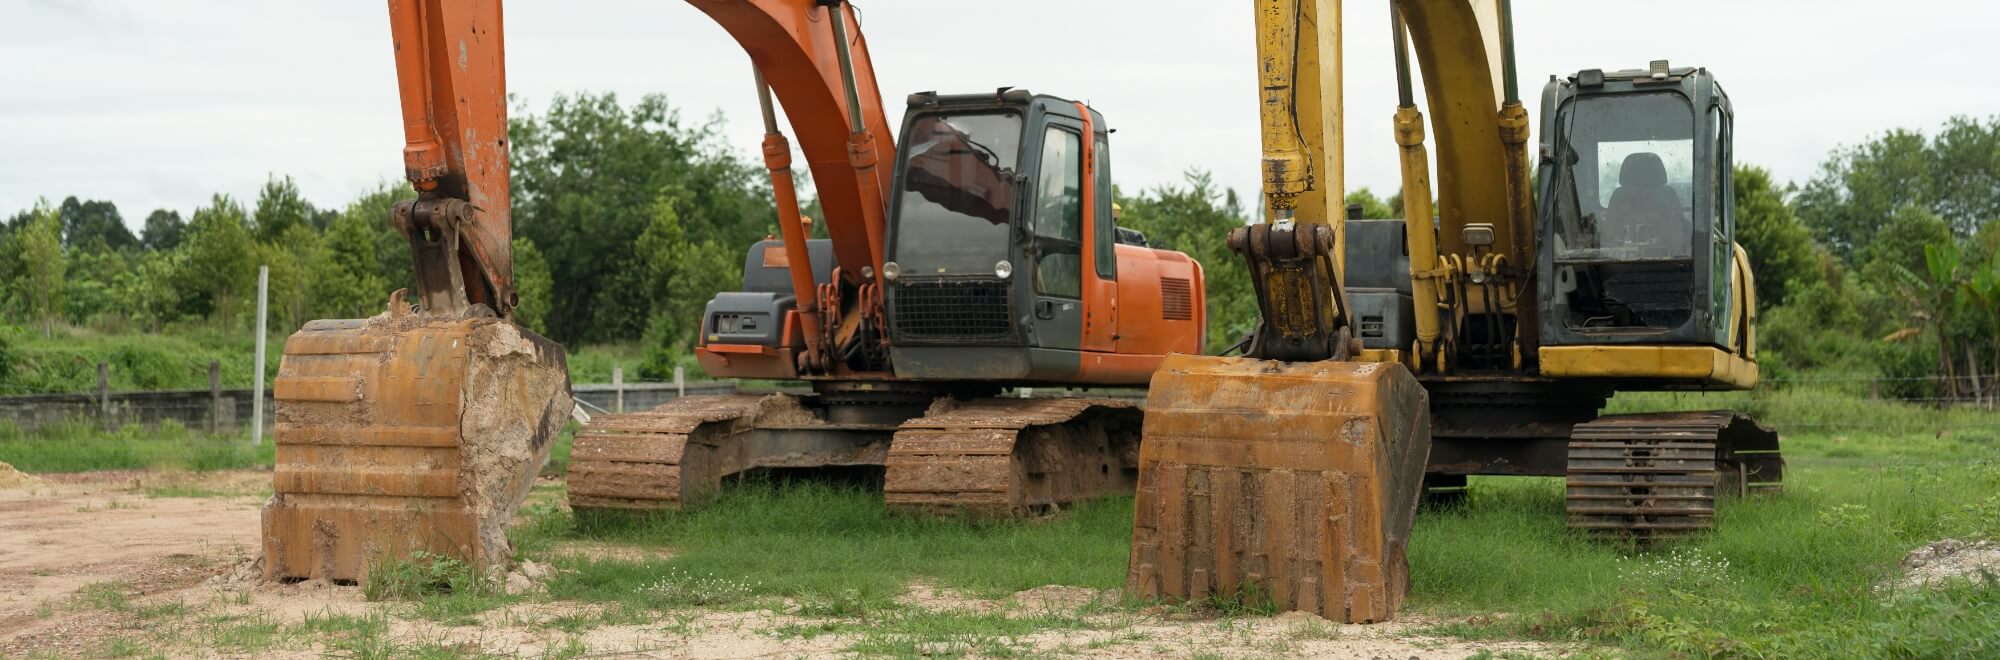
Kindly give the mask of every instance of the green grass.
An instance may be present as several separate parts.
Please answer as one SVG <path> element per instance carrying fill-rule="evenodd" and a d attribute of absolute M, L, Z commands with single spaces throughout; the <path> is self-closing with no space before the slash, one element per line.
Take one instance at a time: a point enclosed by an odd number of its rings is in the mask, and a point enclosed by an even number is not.
<path fill-rule="evenodd" d="M 1990 655 L 2000 651 L 2000 583 L 1975 581 L 1949 588 L 1898 594 L 1877 588 L 1896 574 L 1901 556 L 1939 538 L 2000 538 L 2000 414 L 1967 410 L 1943 411 L 1793 389 L 1740 395 L 1622 395 L 1612 406 L 1617 413 L 1659 409 L 1736 408 L 1756 413 L 1782 431 L 1789 463 L 1786 494 L 1725 502 L 1716 531 L 1640 553 L 1566 529 L 1560 479 L 1477 478 L 1465 503 L 1420 514 L 1409 554 L 1415 579 L 1409 607 L 1455 621 L 1434 631 L 1464 637 L 1586 641 L 1634 655 Z M 779 632 L 796 637 L 863 630 L 853 651 L 868 654 L 1005 654 L 1017 632 L 960 611 L 929 622 L 893 600 L 914 579 L 989 597 L 1049 583 L 1114 589 L 1124 578 L 1132 500 L 1121 498 L 1086 504 L 1046 521 L 998 524 L 889 515 L 877 493 L 822 485 L 753 483 L 734 486 L 707 508 L 637 520 L 581 520 L 544 502 L 513 535 L 522 553 L 565 569 L 549 585 L 552 597 L 615 603 L 632 609 L 764 608 L 786 598 L 801 615 L 831 618 Z M 663 558 L 643 561 L 591 559 L 560 552 L 571 540 L 668 548 Z M 1216 603 L 1224 615 L 1259 613 L 1259 602 Z"/>
<path fill-rule="evenodd" d="M 117 391 L 207 389 L 209 362 L 219 361 L 223 388 L 249 388 L 253 382 L 255 339 L 253 330 L 226 331 L 204 326 L 189 326 L 157 334 L 108 334 L 80 328 L 58 327 L 52 337 L 45 338 L 40 332 L 0 327 L 0 332 L 9 333 L 11 368 L 0 374 L 0 395 L 42 393 L 87 392 L 96 390 L 96 364 L 107 363 L 110 390 Z M 274 376 L 288 329 L 274 327 L 267 345 L 266 376 Z"/>
<path fill-rule="evenodd" d="M 1637 555 L 1564 529 L 1560 479 L 1476 479 L 1465 505 L 1419 516 L 1410 551 L 1414 605 L 1450 615 L 1506 613 L 1516 615 L 1452 631 L 1471 636 L 1523 636 L 1555 640 L 1592 639 L 1643 652 L 1764 656 L 1928 654 L 1947 649 L 2000 649 L 2000 583 L 1970 584 L 1959 588 L 1891 596 L 1877 587 L 1896 574 L 1899 558 L 1920 545 L 1944 538 L 1989 538 L 2000 532 L 2000 440 L 1991 431 L 1945 437 L 1791 434 L 1785 438 L 1788 461 L 1786 494 L 1723 503 L 1716 531 Z"/>
<path fill-rule="evenodd" d="M 111 391 L 180 390 L 207 390 L 209 362 L 219 362 L 222 388 L 250 388 L 254 382 L 255 332 L 249 329 L 227 330 L 201 325 L 174 328 L 162 333 L 106 333 L 84 328 L 57 327 L 53 336 L 45 339 L 38 328 L 32 330 L 0 325 L 1 358 L 8 368 L 0 369 L 0 395 L 51 393 L 95 392 L 97 363 L 106 363 Z M 649 349 L 638 342 L 569 348 L 567 357 L 571 380 L 578 383 L 610 383 L 614 365 L 624 367 L 626 382 L 639 382 L 639 367 L 647 358 Z M 273 326 L 266 345 L 266 382 L 275 377 L 285 341 L 291 329 Z M 689 378 L 700 378 L 699 369 L 689 368 Z"/>
<path fill-rule="evenodd" d="M 552 562 L 561 572 L 548 584 L 552 597 L 618 602 L 647 607 L 676 607 L 698 598 L 713 606 L 750 606 L 769 597 L 791 597 L 809 605 L 857 612 L 887 606 L 912 578 L 931 578 L 944 586 L 993 597 L 1049 583 L 1112 589 L 1122 583 L 1131 514 L 1129 497 L 1085 504 L 1053 520 L 1025 523 L 940 520 L 889 514 L 877 492 L 809 483 L 792 485 L 755 484 L 734 488 L 711 505 L 686 514 L 664 514 L 644 520 L 576 520 L 571 514 L 549 505 L 531 507 L 529 524 L 514 529 L 514 543 L 522 555 Z M 599 560 L 551 551 L 564 540 L 585 540 L 673 548 L 673 556 L 650 561 Z"/>
<path fill-rule="evenodd" d="M 261 447 L 250 447 L 246 433 L 215 436 L 195 432 L 170 422 L 154 427 L 131 425 L 109 431 L 89 423 L 62 424 L 24 432 L 12 423 L 0 422 L 0 460 L 24 472 L 37 473 L 124 469 L 182 469 L 195 471 L 271 467 L 274 449 L 268 438 Z"/>
<path fill-rule="evenodd" d="M 620 343 L 570 348 L 566 356 L 569 375 L 573 383 L 607 384 L 612 382 L 613 367 L 623 367 L 625 382 L 638 382 L 640 378 L 638 373 L 640 364 L 646 361 L 649 349 L 638 343 Z M 697 377 L 692 372 L 689 377 Z"/>
<path fill-rule="evenodd" d="M 518 600 L 502 592 L 494 581 L 479 574 L 466 563 L 450 557 L 419 552 L 410 559 L 382 563 L 371 568 L 362 586 L 364 595 L 370 601 L 400 600 L 413 603 L 415 616 L 451 625 L 476 625 L 480 614 Z"/>
<path fill-rule="evenodd" d="M 2000 416 L 1990 411 L 1959 407 L 1944 409 L 1885 401 L 1873 401 L 1837 390 L 1832 383 L 1773 390 L 1710 392 L 1629 392 L 1616 395 L 1604 409 L 1605 414 L 1687 410 L 1733 410 L 1750 414 L 1779 432 L 1808 434 L 1865 433 L 1896 435 L 1991 431 L 2000 425 Z"/>

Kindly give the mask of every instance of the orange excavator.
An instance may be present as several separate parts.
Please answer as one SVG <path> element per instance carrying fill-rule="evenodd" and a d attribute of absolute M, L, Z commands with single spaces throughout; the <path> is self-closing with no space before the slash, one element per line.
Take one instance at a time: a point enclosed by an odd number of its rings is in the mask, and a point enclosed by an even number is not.
<path fill-rule="evenodd" d="M 779 218 L 777 235 L 748 248 L 741 291 L 724 292 L 708 304 L 696 355 L 713 377 L 804 380 L 812 393 L 689 397 L 644 413 L 597 416 L 576 435 L 568 477 L 570 505 L 580 511 L 683 508 L 714 494 L 725 477 L 751 469 L 882 466 L 887 503 L 901 509 L 1015 516 L 1134 487 L 1141 416 L 1129 400 L 1022 397 L 1009 389 L 1028 386 L 1142 386 L 1168 353 L 1199 351 L 1206 317 L 1201 266 L 1182 253 L 1148 247 L 1142 235 L 1115 227 L 1110 190 L 1110 131 L 1102 115 L 1083 103 L 1007 87 L 976 94 L 910 93 L 900 141 L 893 140 L 854 8 L 842 0 L 690 0 L 740 43 L 753 61 L 766 134 L 763 148 Z M 389 0 L 404 124 L 406 174 L 420 196 L 395 208 L 393 221 L 411 242 L 420 305 L 392 296 L 388 312 L 370 319 L 313 321 L 288 339 L 276 384 L 277 492 L 265 512 L 266 575 L 274 579 L 360 579 L 378 560 L 424 550 L 489 565 L 508 556 L 504 528 L 572 409 L 561 347 L 513 324 L 503 27 L 499 0 Z M 828 239 L 810 239 L 793 184 L 793 148 L 775 119 L 781 102 L 816 185 Z"/>
<path fill-rule="evenodd" d="M 899 141 L 893 141 L 854 9 L 847 2 L 795 0 L 690 0 L 744 46 L 756 69 L 766 137 L 763 149 L 779 212 L 780 237 L 750 247 L 742 290 L 722 293 L 708 304 L 696 356 L 714 377 L 803 380 L 812 394 L 691 397 L 640 414 L 599 416 L 577 435 L 568 476 L 570 505 L 579 510 L 683 508 L 715 493 L 724 477 L 751 469 L 884 466 L 886 502 L 899 509 L 1014 515 L 1133 487 L 1140 413 L 1123 399 L 1006 397 L 1015 386 L 1141 386 L 1168 353 L 1199 351 L 1205 318 L 1201 267 L 1184 254 L 1147 247 L 1142 236 L 1116 228 L 1111 208 L 1109 131 L 1102 114 L 1082 103 L 1011 88 L 972 94 L 910 93 Z M 818 189 L 829 239 L 809 240 L 792 185 L 791 146 L 776 122 L 772 96 L 784 107 Z"/>

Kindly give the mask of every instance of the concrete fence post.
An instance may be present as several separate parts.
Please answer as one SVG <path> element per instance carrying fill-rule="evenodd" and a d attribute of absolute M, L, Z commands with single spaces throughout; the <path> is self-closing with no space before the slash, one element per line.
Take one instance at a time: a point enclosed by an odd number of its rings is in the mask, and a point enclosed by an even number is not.
<path fill-rule="evenodd" d="M 612 373 L 612 383 L 614 387 L 615 397 L 614 412 L 621 414 L 625 412 L 624 407 L 624 400 L 625 396 L 622 366 L 614 366 Z"/>
<path fill-rule="evenodd" d="M 210 395 L 210 404 L 208 418 L 208 431 L 210 435 L 218 435 L 220 431 L 221 412 L 223 404 L 221 389 L 220 365 L 218 360 L 211 360 L 208 371 Z"/>
<path fill-rule="evenodd" d="M 97 392 L 100 411 L 100 418 L 106 430 L 114 427 L 109 396 L 108 364 L 104 362 L 98 362 L 96 366 L 97 386 Z"/>
<path fill-rule="evenodd" d="M 268 265 L 260 265 L 258 273 L 257 307 L 253 385 L 253 411 L 251 441 L 252 446 L 261 446 L 263 427 L 264 370 L 265 366 L 268 283 Z"/>
<path fill-rule="evenodd" d="M 674 383 L 676 390 L 676 398 L 683 398 L 686 396 L 685 389 L 686 387 L 683 367 L 677 365 L 674 369 Z"/>

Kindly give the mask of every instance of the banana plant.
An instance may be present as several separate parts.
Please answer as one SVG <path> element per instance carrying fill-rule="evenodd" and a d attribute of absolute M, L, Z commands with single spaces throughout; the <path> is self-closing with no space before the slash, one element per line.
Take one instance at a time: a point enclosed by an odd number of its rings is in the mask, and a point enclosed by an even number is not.
<path fill-rule="evenodd" d="M 1938 343 L 1939 366 L 1942 386 L 1939 396 L 1948 399 L 1956 399 L 1958 395 L 1950 341 L 1947 333 L 1951 315 L 1959 303 L 1957 296 L 1960 286 L 1958 279 L 1961 256 L 1956 244 L 1947 243 L 1942 245 L 1926 245 L 1924 249 L 1926 272 L 1920 275 L 1898 265 L 1893 270 L 1904 281 L 1905 297 L 1913 304 L 1916 320 L 1935 329 Z"/>
<path fill-rule="evenodd" d="M 1961 285 L 1967 304 L 1983 310 L 1991 320 L 1994 331 L 1990 337 L 1992 344 L 1992 364 L 1989 373 L 1993 375 L 1995 390 L 2000 390 L 2000 252 L 1996 252 L 1983 265 L 1974 265 L 1969 268 L 1971 275 Z M 1989 407 L 2000 406 L 2000 391 L 1994 391 L 1988 401 Z"/>

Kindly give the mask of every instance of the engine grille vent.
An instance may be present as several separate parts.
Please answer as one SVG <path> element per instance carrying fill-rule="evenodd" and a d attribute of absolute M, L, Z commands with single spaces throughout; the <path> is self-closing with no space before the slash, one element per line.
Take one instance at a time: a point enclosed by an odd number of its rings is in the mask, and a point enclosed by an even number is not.
<path fill-rule="evenodd" d="M 914 338 L 930 339 L 985 340 L 1007 338 L 1013 331 L 1008 300 L 1007 283 L 1003 281 L 974 281 L 970 282 L 906 282 L 895 287 L 893 322 L 898 333 Z"/>
<path fill-rule="evenodd" d="M 1193 318 L 1193 306 L 1190 280 L 1184 278 L 1164 277 L 1161 281 L 1162 313 L 1165 320 L 1187 321 Z"/>

